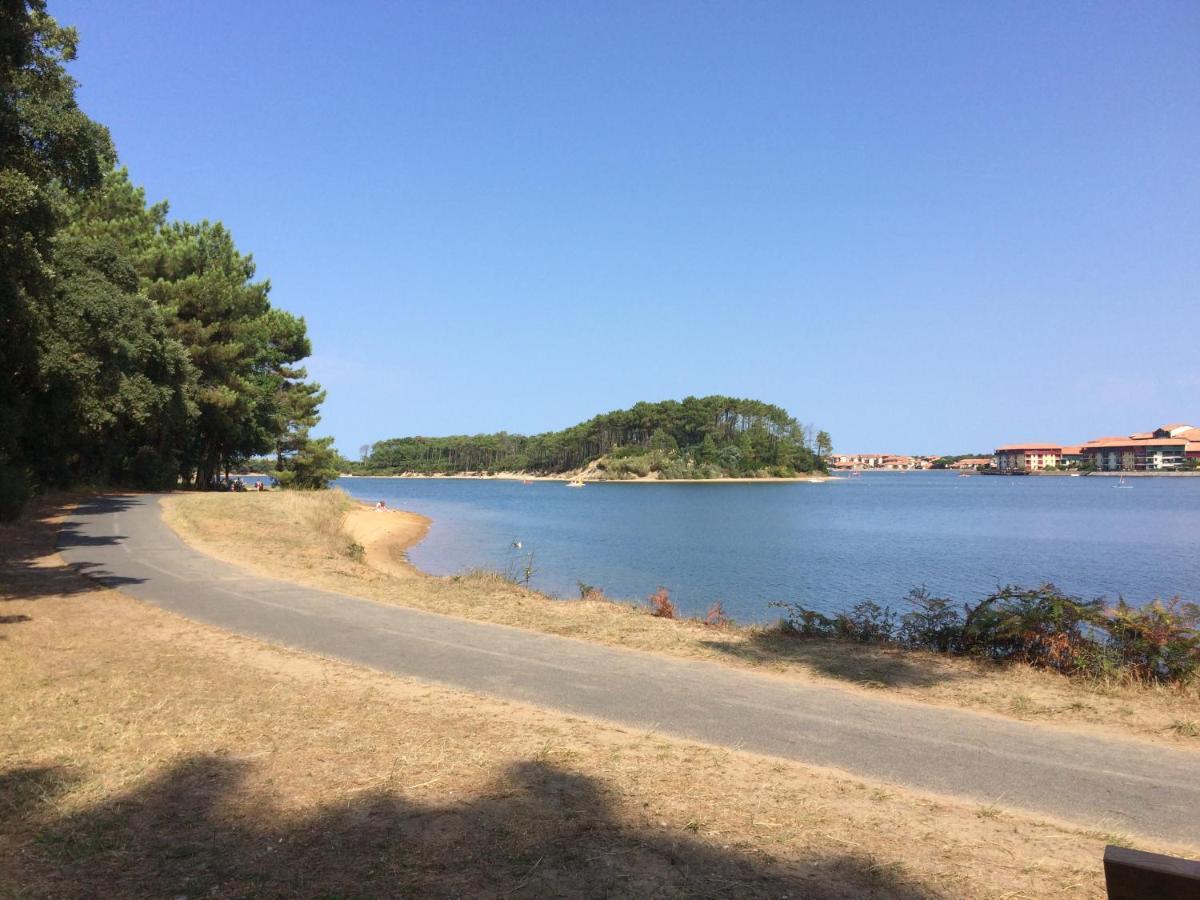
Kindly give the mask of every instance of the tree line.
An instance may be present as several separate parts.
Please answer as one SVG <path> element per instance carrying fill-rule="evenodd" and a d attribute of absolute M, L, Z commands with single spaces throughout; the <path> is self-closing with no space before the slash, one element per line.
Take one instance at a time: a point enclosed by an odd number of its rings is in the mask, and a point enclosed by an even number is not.
<path fill-rule="evenodd" d="M 730 475 L 789 474 L 822 470 L 832 446 L 828 435 L 800 422 L 780 407 L 755 400 L 717 396 L 637 403 L 632 408 L 606 413 L 564 430 L 528 436 L 505 433 L 435 437 L 407 437 L 384 440 L 363 448 L 363 461 L 352 468 L 364 475 L 407 472 L 424 474 L 509 471 L 554 474 L 580 469 L 596 461 L 612 477 L 627 477 L 655 471 L 666 477 L 706 478 Z"/>
<path fill-rule="evenodd" d="M 297 364 L 312 352 L 303 319 L 271 306 L 269 281 L 257 280 L 253 257 L 240 251 L 222 223 L 170 221 L 166 202 L 151 204 L 118 162 L 109 131 L 80 111 L 66 65 L 76 57 L 77 35 L 46 14 L 44 0 L 0 0 L 0 515 L 13 516 L 32 489 L 84 482 L 159 487 L 185 482 L 202 488 L 213 484 L 238 461 L 259 454 L 273 454 L 281 483 L 319 487 L 337 472 L 332 440 L 309 437 L 325 393 Z"/>

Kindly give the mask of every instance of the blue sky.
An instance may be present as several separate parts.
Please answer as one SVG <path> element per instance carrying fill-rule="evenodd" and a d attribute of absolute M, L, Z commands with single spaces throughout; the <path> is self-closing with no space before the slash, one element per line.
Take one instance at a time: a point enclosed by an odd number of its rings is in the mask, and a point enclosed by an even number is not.
<path fill-rule="evenodd" d="M 274 303 L 306 317 L 315 350 L 308 369 L 329 391 L 321 427 L 351 456 L 362 443 L 398 435 L 550 430 L 640 400 L 718 393 L 767 399 L 830 431 L 839 451 L 967 452 L 1018 439 L 1081 440 L 1200 416 L 1200 3 L 390 3 L 50 2 L 49 12 L 80 30 L 80 102 L 110 128 L 132 177 L 182 219 L 222 219 L 272 284 Z"/>

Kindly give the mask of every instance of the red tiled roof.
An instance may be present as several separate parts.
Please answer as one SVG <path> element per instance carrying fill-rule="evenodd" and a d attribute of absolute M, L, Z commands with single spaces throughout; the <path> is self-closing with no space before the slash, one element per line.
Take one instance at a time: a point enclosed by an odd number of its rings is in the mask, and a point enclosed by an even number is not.
<path fill-rule="evenodd" d="M 1089 442 L 1084 448 L 1117 447 L 1135 449 L 1139 447 L 1154 446 L 1177 446 L 1187 441 L 1181 437 L 1169 438 L 1136 439 L 1128 438 L 1104 438 Z"/>
<path fill-rule="evenodd" d="M 1046 450 L 1061 451 L 1061 445 L 1049 443 L 1030 442 L 1026 443 L 1022 443 L 1006 445 L 996 448 L 997 452 L 1013 451 Z"/>

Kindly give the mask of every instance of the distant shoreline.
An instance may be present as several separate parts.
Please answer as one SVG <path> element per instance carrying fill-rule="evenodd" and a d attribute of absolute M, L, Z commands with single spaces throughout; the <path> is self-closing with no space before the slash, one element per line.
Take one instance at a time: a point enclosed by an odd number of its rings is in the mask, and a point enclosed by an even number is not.
<path fill-rule="evenodd" d="M 841 480 L 827 475 L 811 474 L 785 478 L 777 477 L 728 477 L 701 479 L 662 479 L 649 477 L 628 479 L 598 479 L 580 478 L 586 484 L 700 484 L 745 483 L 822 483 Z M 553 482 L 563 483 L 574 480 L 575 476 L 538 476 L 513 473 L 499 473 L 488 475 L 458 474 L 427 474 L 369 475 L 342 473 L 340 478 L 359 478 L 417 480 L 463 480 L 478 481 L 495 480 Z"/>
<path fill-rule="evenodd" d="M 1098 476 L 1105 477 L 1195 477 L 1200 476 L 1200 471 L 1131 471 L 1127 472 L 1121 471 L 1094 471 L 1086 474 L 1090 477 Z"/>
<path fill-rule="evenodd" d="M 1114 477 L 1145 478 L 1164 477 L 1162 478 L 1200 477 L 1200 470 L 1179 471 L 1175 470 L 1151 471 L 1092 471 L 1088 472 L 1067 470 L 1049 471 L 1039 471 L 1020 473 L 1014 473 L 990 471 L 981 471 L 977 474 L 1010 477 L 1014 475 L 1029 477 L 1051 478 L 1074 477 Z"/>

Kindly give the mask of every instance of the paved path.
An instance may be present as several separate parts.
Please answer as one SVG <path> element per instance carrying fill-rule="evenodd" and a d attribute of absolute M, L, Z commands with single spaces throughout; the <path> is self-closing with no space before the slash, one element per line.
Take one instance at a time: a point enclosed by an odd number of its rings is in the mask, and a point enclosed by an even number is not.
<path fill-rule="evenodd" d="M 97 580 L 165 609 L 242 634 L 395 673 L 706 742 L 847 770 L 872 779 L 1039 812 L 1102 828 L 1200 843 L 1200 754 L 1117 739 L 1104 740 L 954 710 L 880 700 L 832 687 L 803 684 L 706 663 L 678 660 L 385 605 L 259 577 L 191 550 L 163 523 L 155 496 L 102 497 L 81 506 L 59 536 L 62 555 Z"/>

